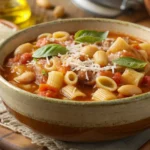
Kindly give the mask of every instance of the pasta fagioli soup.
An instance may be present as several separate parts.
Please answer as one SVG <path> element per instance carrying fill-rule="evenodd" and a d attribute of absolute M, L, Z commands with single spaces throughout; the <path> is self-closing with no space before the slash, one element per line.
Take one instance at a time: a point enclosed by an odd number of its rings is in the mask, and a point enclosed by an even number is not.
<path fill-rule="evenodd" d="M 102 32 L 89 30 L 80 30 L 74 33 L 69 33 L 65 31 L 59 31 L 52 33 L 44 33 L 38 36 L 36 40 L 18 46 L 12 54 L 8 56 L 2 68 L 2 76 L 13 85 L 32 93 L 46 97 L 72 100 L 85 101 L 105 101 L 138 95 L 150 91 L 150 56 L 150 43 L 145 42 L 127 35 L 114 33 L 107 31 Z"/>

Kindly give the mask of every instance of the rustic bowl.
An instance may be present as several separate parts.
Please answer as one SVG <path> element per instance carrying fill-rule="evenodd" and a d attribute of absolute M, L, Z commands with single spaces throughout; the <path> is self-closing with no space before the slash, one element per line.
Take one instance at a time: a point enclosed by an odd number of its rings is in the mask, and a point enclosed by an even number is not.
<path fill-rule="evenodd" d="M 5 104 L 10 112 L 21 122 L 25 124 L 35 130 L 48 135 L 56 139 L 67 141 L 72 141 L 89 142 L 105 140 L 112 140 L 122 138 L 127 136 L 132 135 L 146 128 L 150 127 L 150 93 L 141 94 L 141 95 L 128 98 L 121 99 L 101 102 L 82 102 L 67 100 L 60 100 L 52 98 L 47 98 L 35 95 L 18 88 L 14 86 L 8 82 L 0 75 L 0 94 Z M 35 40 L 38 35 L 44 32 L 52 32 L 60 30 L 71 32 L 79 30 L 79 29 L 106 30 L 128 34 L 144 40 L 146 41 L 150 41 L 150 29 L 145 27 L 130 23 L 126 22 L 108 19 L 82 19 L 74 19 L 60 20 L 46 23 L 35 26 L 19 32 L 8 39 L 0 46 L 0 65 L 3 65 L 5 58 L 18 46 L 23 43 L 30 41 Z"/>
<path fill-rule="evenodd" d="M 9 27 L 10 28 L 17 30 L 19 29 L 19 27 L 13 23 L 9 21 L 2 19 L 0 19 L 0 23 L 1 23 Z"/>

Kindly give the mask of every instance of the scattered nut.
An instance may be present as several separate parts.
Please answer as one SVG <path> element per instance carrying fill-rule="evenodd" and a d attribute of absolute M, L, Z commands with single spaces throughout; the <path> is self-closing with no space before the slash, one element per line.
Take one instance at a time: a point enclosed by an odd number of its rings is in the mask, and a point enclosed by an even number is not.
<path fill-rule="evenodd" d="M 56 18 L 60 18 L 64 16 L 64 7 L 62 6 L 56 6 L 53 12 L 54 17 Z"/>
<path fill-rule="evenodd" d="M 37 5 L 44 8 L 50 8 L 52 6 L 49 0 L 36 0 Z"/>

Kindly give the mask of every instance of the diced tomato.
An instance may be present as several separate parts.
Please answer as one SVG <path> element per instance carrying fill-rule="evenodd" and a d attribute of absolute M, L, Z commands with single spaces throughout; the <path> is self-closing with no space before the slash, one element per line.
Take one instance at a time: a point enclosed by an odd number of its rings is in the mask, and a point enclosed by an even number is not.
<path fill-rule="evenodd" d="M 22 54 L 19 61 L 21 64 L 25 64 L 32 59 L 32 54 L 30 53 L 26 53 Z"/>
<path fill-rule="evenodd" d="M 135 55 L 131 52 L 127 51 L 123 51 L 121 54 L 121 57 L 133 57 L 134 59 Z"/>
<path fill-rule="evenodd" d="M 15 58 L 9 58 L 7 64 L 7 66 L 11 66 L 15 63 L 19 62 L 20 56 L 21 55 L 17 55 L 15 56 L 13 57 Z"/>
<path fill-rule="evenodd" d="M 53 98 L 57 96 L 58 92 L 58 89 L 55 88 L 47 84 L 41 84 L 40 83 L 39 88 L 38 92 L 39 90 L 39 95 L 45 96 L 48 97 L 53 97 Z"/>
<path fill-rule="evenodd" d="M 112 79 L 119 85 L 121 84 L 121 82 L 122 78 L 121 73 L 117 72 L 113 75 Z"/>
<path fill-rule="evenodd" d="M 113 73 L 110 71 L 101 71 L 100 74 L 102 76 L 112 77 L 111 78 L 113 77 Z"/>
<path fill-rule="evenodd" d="M 41 38 L 40 40 L 39 38 L 36 44 L 37 47 L 41 47 L 49 43 L 50 42 L 46 39 L 48 38 Z"/>
<path fill-rule="evenodd" d="M 140 44 L 132 44 L 132 47 L 137 50 L 140 50 L 141 49 L 139 45 Z"/>
<path fill-rule="evenodd" d="M 143 81 L 142 79 L 142 84 L 146 84 L 146 85 L 150 86 L 150 76 L 144 76 Z"/>
<path fill-rule="evenodd" d="M 79 59 L 82 61 L 84 61 L 88 59 L 88 56 L 84 55 L 80 55 Z"/>
<path fill-rule="evenodd" d="M 68 71 L 70 70 L 70 66 L 65 67 L 67 66 L 60 66 L 58 69 L 58 71 L 63 73 L 64 74 Z"/>
<path fill-rule="evenodd" d="M 19 61 L 20 59 L 20 55 L 16 55 L 13 59 L 13 61 L 14 63 Z"/>

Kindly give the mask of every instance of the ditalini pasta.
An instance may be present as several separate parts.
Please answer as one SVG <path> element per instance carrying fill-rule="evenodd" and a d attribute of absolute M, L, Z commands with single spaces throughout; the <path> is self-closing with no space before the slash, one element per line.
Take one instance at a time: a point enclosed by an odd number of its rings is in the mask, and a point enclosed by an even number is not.
<path fill-rule="evenodd" d="M 96 78 L 96 84 L 98 88 L 102 88 L 110 91 L 116 91 L 117 87 L 117 84 L 116 83 L 112 78 L 104 76 L 100 76 Z"/>
<path fill-rule="evenodd" d="M 37 36 L 37 39 L 31 42 L 24 43 L 16 48 L 13 53 L 9 55 L 4 64 L 1 68 L 3 68 L 1 72 L 2 76 L 10 83 L 29 92 L 42 96 L 52 98 L 57 98 L 62 100 L 95 101 L 100 101 L 115 100 L 140 94 L 150 91 L 150 43 L 141 40 L 131 36 L 123 34 L 114 33 L 107 31 L 85 30 L 80 30 L 74 33 L 69 33 L 65 31 L 58 31 L 51 33 L 43 33 Z"/>
<path fill-rule="evenodd" d="M 52 87 L 59 89 L 62 87 L 64 78 L 63 75 L 63 73 L 58 71 L 52 71 L 48 73 L 48 75 L 47 84 L 51 86 Z"/>
<path fill-rule="evenodd" d="M 64 31 L 57 31 L 59 32 L 54 32 L 53 34 L 53 38 L 54 38 L 59 41 L 64 41 L 68 40 L 69 37 L 69 33 Z"/>
<path fill-rule="evenodd" d="M 72 71 L 67 71 L 64 77 L 64 80 L 66 84 L 73 85 L 77 84 L 78 80 L 78 78 L 77 74 Z"/>
<path fill-rule="evenodd" d="M 77 88 L 77 87 L 70 85 L 68 85 L 62 88 L 62 93 L 66 98 L 70 99 L 74 99 L 80 97 L 85 97 L 86 95 L 78 89 Z"/>

